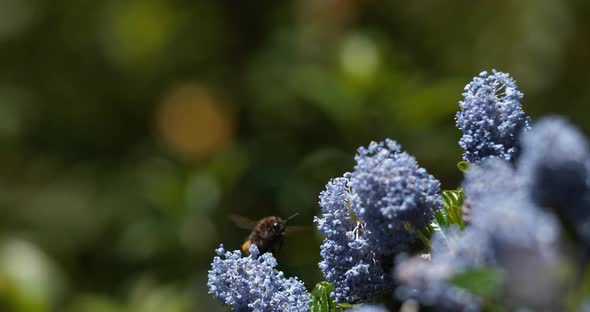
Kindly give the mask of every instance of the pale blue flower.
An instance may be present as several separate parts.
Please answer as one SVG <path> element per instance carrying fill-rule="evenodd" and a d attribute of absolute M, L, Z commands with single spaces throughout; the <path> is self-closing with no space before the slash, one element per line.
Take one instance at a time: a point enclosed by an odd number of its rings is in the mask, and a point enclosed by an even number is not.
<path fill-rule="evenodd" d="M 325 236 L 320 253 L 323 260 L 318 264 L 327 281 L 335 286 L 333 296 L 337 302 L 346 302 L 353 303 L 366 301 L 382 291 L 385 286 L 386 276 L 382 267 L 377 247 L 369 244 L 367 239 L 368 233 L 364 221 L 358 217 L 359 207 L 358 197 L 351 192 L 347 173 L 344 177 L 331 180 L 327 185 L 325 190 L 320 195 L 320 205 L 322 209 L 322 218 L 315 218 L 318 228 Z"/>
<path fill-rule="evenodd" d="M 322 209 L 322 216 L 315 219 L 319 229 L 326 237 L 321 247 L 322 260 L 319 265 L 327 280 L 335 286 L 333 296 L 337 302 L 365 302 L 393 287 L 391 272 L 394 257 L 398 252 L 409 250 L 409 245 L 417 240 L 418 231 L 429 224 L 433 220 L 435 211 L 443 206 L 438 181 L 419 166 L 413 157 L 402 151 L 397 143 L 391 140 L 378 143 L 373 142 L 366 148 L 360 147 L 355 158 L 357 163 L 353 172 L 347 173 L 342 177 L 331 180 L 320 195 L 320 205 Z"/>
<path fill-rule="evenodd" d="M 471 163 L 477 163 L 485 157 L 496 157 L 509 160 L 515 157 L 518 152 L 518 139 L 521 132 L 529 128 L 529 119 L 522 110 L 521 100 L 522 95 L 514 81 L 508 74 L 493 70 L 491 75 L 485 71 L 481 73 L 465 86 L 464 100 L 459 102 L 460 110 L 456 115 L 456 126 L 464 133 L 458 144 L 464 149 L 463 159 Z"/>
<path fill-rule="evenodd" d="M 355 158 L 357 164 L 350 176 L 350 187 L 359 199 L 359 216 L 364 220 L 369 231 L 371 243 L 379 247 L 383 255 L 390 255 L 407 250 L 408 246 L 416 240 L 417 232 L 432 221 L 437 210 L 442 208 L 442 199 L 440 193 L 440 182 L 419 165 L 413 156 L 401 151 L 401 147 L 394 140 L 387 140 L 379 143 L 373 142 L 366 148 L 360 147 Z"/>
<path fill-rule="evenodd" d="M 218 255 L 214 259 L 208 275 L 208 284 L 210 292 L 221 302 L 229 306 L 235 311 L 254 311 L 258 312 L 275 311 L 309 311 L 309 298 L 303 283 L 294 278 L 286 278 L 282 272 L 275 269 L 277 262 L 271 253 L 267 253 L 260 255 L 255 245 L 250 246 L 250 255 L 244 257 L 240 251 L 226 252 L 222 244 L 216 251 Z"/>

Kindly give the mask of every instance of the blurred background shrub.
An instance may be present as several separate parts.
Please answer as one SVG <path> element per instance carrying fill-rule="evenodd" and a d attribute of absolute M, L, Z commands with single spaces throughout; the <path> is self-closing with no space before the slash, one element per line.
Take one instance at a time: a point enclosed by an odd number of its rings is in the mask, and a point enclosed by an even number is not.
<path fill-rule="evenodd" d="M 309 288 L 322 279 L 317 267 L 320 239 L 311 220 L 318 210 L 317 197 L 327 181 L 352 168 L 355 147 L 388 137 L 396 139 L 449 189 L 457 186 L 462 176 L 455 166 L 461 155 L 457 142 L 461 132 L 454 128 L 454 116 L 464 85 L 481 71 L 496 68 L 514 76 L 524 94 L 525 111 L 534 117 L 549 113 L 565 114 L 588 133 L 590 121 L 590 5 L 585 0 L 461 1 L 446 2 L 434 1 L 302 0 L 298 1 L 112 0 L 105 1 L 69 0 L 0 0 L 0 310 L 21 312 L 74 311 L 103 312 L 158 311 L 170 312 L 223 310 L 207 293 L 206 274 L 215 249 L 222 241 L 228 249 L 237 249 L 248 234 L 228 221 L 231 213 L 256 219 L 268 215 L 287 216 L 300 213 L 291 223 L 309 227 L 307 231 L 288 237 L 279 258 L 279 268 L 304 280 Z"/>

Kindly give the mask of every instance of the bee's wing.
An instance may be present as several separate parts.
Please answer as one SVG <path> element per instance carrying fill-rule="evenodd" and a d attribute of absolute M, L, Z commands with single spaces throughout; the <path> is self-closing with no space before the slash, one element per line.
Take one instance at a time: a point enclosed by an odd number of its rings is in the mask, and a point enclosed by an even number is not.
<path fill-rule="evenodd" d="M 252 230 L 256 225 L 256 221 L 250 219 L 245 217 L 233 214 L 232 213 L 229 217 L 232 222 L 237 226 L 240 228 L 248 230 Z"/>

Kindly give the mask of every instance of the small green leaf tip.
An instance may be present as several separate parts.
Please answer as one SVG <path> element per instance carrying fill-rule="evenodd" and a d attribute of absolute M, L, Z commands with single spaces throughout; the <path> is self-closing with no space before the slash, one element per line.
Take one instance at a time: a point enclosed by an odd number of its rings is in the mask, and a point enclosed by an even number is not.
<path fill-rule="evenodd" d="M 339 307 L 342 309 L 349 309 L 354 307 L 354 305 L 349 303 L 343 303 L 339 304 Z"/>
<path fill-rule="evenodd" d="M 457 166 L 460 171 L 464 173 L 466 173 L 471 165 L 469 162 L 465 161 L 461 161 L 457 163 Z"/>

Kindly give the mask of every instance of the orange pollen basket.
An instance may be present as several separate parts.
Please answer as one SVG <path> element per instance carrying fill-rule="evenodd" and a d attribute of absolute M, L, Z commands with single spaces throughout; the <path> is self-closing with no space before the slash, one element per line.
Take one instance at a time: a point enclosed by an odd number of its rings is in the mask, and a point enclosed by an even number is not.
<path fill-rule="evenodd" d="M 247 240 L 242 246 L 242 250 L 245 252 L 249 252 L 249 246 L 251 245 L 251 241 L 249 240 Z"/>

